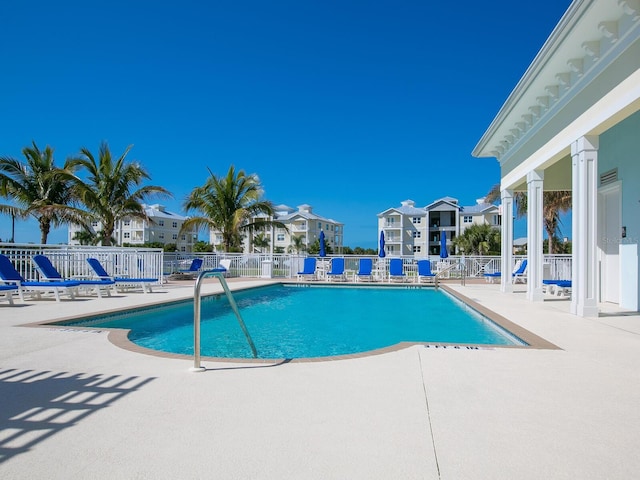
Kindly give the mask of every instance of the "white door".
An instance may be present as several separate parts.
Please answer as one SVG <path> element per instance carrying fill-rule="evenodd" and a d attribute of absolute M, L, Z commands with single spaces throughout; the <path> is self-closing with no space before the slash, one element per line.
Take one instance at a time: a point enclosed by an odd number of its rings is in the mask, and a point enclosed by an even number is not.
<path fill-rule="evenodd" d="M 620 304 L 620 271 L 619 248 L 621 241 L 621 193 L 620 184 L 604 187 L 599 192 L 599 203 L 598 207 L 600 212 L 599 245 L 601 252 L 601 301 Z"/>

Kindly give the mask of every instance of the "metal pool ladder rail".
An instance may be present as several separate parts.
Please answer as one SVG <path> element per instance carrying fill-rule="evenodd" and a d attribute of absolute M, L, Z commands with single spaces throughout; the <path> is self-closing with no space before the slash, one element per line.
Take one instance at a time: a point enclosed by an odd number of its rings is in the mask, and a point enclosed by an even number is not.
<path fill-rule="evenodd" d="M 234 312 L 251 349 L 253 357 L 257 359 L 257 352 L 256 348 L 241 316 L 236 303 L 225 279 L 222 272 L 211 270 L 203 271 L 199 274 L 194 287 L 194 365 L 190 370 L 194 372 L 198 372 L 205 371 L 205 368 L 200 365 L 200 331 L 201 309 L 201 285 L 205 276 L 212 276 L 218 278 L 223 289 Z"/>

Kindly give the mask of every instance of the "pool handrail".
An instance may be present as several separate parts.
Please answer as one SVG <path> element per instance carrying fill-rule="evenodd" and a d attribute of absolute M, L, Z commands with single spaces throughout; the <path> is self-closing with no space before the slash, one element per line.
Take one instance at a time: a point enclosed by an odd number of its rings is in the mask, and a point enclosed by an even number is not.
<path fill-rule="evenodd" d="M 205 276 L 212 276 L 218 278 L 223 289 L 236 316 L 242 330 L 252 351 L 253 358 L 257 358 L 257 350 L 242 318 L 236 303 L 225 279 L 222 272 L 214 270 L 205 270 L 200 272 L 194 286 L 194 365 L 190 370 L 194 372 L 199 372 L 207 370 L 200 364 L 200 330 L 201 308 L 201 284 Z"/>

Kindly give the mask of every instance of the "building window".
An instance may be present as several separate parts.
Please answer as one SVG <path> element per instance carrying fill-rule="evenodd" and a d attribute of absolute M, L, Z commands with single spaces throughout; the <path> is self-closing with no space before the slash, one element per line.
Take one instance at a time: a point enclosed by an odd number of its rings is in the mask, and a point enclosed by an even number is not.
<path fill-rule="evenodd" d="M 159 233 L 158 237 L 160 238 L 158 239 L 164 239 L 164 233 Z"/>
<path fill-rule="evenodd" d="M 473 219 L 473 217 L 469 215 L 465 215 L 463 218 L 463 223 L 472 223 Z"/>
<path fill-rule="evenodd" d="M 413 231 L 413 238 L 421 238 L 421 231 Z"/>
<path fill-rule="evenodd" d="M 181 238 L 182 241 L 186 241 L 186 235 L 182 235 Z"/>
<path fill-rule="evenodd" d="M 340 236 L 335 236 L 334 241 L 335 244 L 340 244 Z"/>
<path fill-rule="evenodd" d="M 131 220 L 130 219 L 127 219 L 123 220 L 123 225 L 127 227 L 130 226 L 131 222 Z"/>
<path fill-rule="evenodd" d="M 416 253 L 420 253 L 421 251 L 421 246 L 417 245 L 414 245 L 413 248 L 413 252 Z"/>
<path fill-rule="evenodd" d="M 177 234 L 173 233 L 175 234 L 172 234 L 172 239 L 175 240 L 177 239 Z M 184 241 L 184 238 L 183 239 Z"/>
<path fill-rule="evenodd" d="M 419 217 L 413 217 L 412 220 L 413 224 L 419 224 L 421 223 L 421 219 L 423 218 Z"/>
<path fill-rule="evenodd" d="M 123 237 L 126 239 L 130 239 L 130 232 L 124 232 Z"/>
<path fill-rule="evenodd" d="M 159 226 L 162 227 L 164 226 L 164 222 L 163 220 L 159 220 L 158 223 Z"/>
<path fill-rule="evenodd" d="M 186 248 L 185 246 L 181 246 L 181 252 L 186 252 Z"/>
<path fill-rule="evenodd" d="M 92 227 L 98 227 L 98 222 L 96 221 L 92 221 L 91 223 Z"/>
<path fill-rule="evenodd" d="M 501 225 L 501 216 L 499 215 L 493 215 L 493 225 Z"/>
<path fill-rule="evenodd" d="M 322 229 L 322 223 L 320 222 L 318 222 L 318 229 Z"/>
<path fill-rule="evenodd" d="M 276 239 L 279 242 L 283 242 L 285 239 L 285 235 L 282 233 L 278 233 Z"/>

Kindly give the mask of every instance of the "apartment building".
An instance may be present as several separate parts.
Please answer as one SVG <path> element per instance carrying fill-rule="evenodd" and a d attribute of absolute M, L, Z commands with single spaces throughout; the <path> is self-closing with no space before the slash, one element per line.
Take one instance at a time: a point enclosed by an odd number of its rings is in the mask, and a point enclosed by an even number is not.
<path fill-rule="evenodd" d="M 475 224 L 489 224 L 499 229 L 500 223 L 500 210 L 498 206 L 485 203 L 483 199 L 478 199 L 476 205 L 468 206 L 461 206 L 456 198 L 449 197 L 443 197 L 424 207 L 416 207 L 414 200 L 404 200 L 399 207 L 390 208 L 378 214 L 378 234 L 384 231 L 385 239 L 385 253 L 390 256 L 410 256 L 423 257 L 440 254 L 442 231 L 446 236 L 447 251 L 452 252 L 452 241 L 468 227 Z"/>
<path fill-rule="evenodd" d="M 283 223 L 287 228 L 270 227 L 246 235 L 243 241 L 243 252 L 248 253 L 286 252 L 293 248 L 293 236 L 301 237 L 305 246 L 309 246 L 319 239 L 320 232 L 324 231 L 326 245 L 330 246 L 334 253 L 341 253 L 344 243 L 344 224 L 335 220 L 321 216 L 313 212 L 313 207 L 304 203 L 295 209 L 286 205 L 278 205 L 274 207 L 274 216 L 270 219 Z M 210 233 L 210 241 L 217 250 L 223 250 L 223 242 L 221 233 L 213 230 Z M 256 247 L 253 240 L 255 236 L 262 234 L 267 239 L 269 247 Z"/>
<path fill-rule="evenodd" d="M 197 242 L 197 233 L 195 229 L 187 233 L 180 233 L 183 224 L 187 217 L 178 214 L 167 210 L 165 206 L 158 204 L 150 205 L 142 204 L 148 219 L 126 217 L 116 223 L 114 234 L 116 245 L 128 244 L 133 245 L 142 245 L 149 242 L 156 242 L 164 244 L 173 243 L 177 245 L 178 251 L 183 252 L 192 252 L 194 243 Z M 79 241 L 74 239 L 77 232 L 81 232 L 82 228 L 76 225 L 70 225 L 68 231 L 68 244 L 73 245 L 79 245 Z M 95 234 L 101 230 L 101 223 L 96 221 L 91 223 L 91 233 Z"/>

